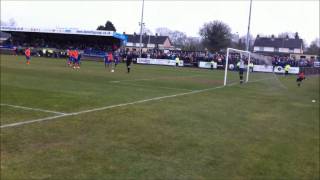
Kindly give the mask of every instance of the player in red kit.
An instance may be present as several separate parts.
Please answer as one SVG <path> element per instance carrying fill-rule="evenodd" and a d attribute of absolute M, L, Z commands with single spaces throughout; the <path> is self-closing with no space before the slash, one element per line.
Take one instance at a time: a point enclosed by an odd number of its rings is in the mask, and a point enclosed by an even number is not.
<path fill-rule="evenodd" d="M 25 51 L 26 60 L 26 64 L 30 64 L 30 57 L 31 53 L 30 48 L 27 48 Z"/>
<path fill-rule="evenodd" d="M 302 82 L 305 78 L 304 72 L 299 72 L 298 76 L 296 82 L 297 80 L 297 84 L 299 88 Z"/>

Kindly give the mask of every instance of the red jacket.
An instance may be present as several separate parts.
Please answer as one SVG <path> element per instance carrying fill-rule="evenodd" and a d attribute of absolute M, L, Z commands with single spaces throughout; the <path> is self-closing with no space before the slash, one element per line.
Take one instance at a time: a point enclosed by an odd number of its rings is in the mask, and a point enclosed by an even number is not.
<path fill-rule="evenodd" d="M 298 75 L 299 78 L 304 79 L 305 77 L 304 73 L 302 72 L 301 71 Z"/>
<path fill-rule="evenodd" d="M 25 50 L 25 54 L 26 56 L 30 56 L 30 52 L 31 53 L 29 48 Z"/>

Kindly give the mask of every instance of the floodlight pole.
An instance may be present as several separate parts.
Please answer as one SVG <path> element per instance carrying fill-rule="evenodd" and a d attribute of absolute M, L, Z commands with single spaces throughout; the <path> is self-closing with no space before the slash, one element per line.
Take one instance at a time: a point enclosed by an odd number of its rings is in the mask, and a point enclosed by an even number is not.
<path fill-rule="evenodd" d="M 142 51 L 142 36 L 143 22 L 144 7 L 144 0 L 141 1 L 143 1 L 142 4 L 142 12 L 140 24 L 140 35 L 139 50 L 139 56 L 141 59 Z"/>
<path fill-rule="evenodd" d="M 252 1 L 253 0 L 250 0 L 250 5 L 249 16 L 248 27 L 246 41 L 247 41 L 246 44 L 246 51 L 249 51 L 249 44 L 250 40 L 249 39 L 250 29 L 251 15 Z"/>

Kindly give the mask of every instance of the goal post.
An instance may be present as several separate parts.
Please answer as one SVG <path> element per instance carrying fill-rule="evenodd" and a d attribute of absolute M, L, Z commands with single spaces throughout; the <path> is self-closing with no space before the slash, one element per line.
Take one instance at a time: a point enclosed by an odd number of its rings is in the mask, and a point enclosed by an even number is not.
<path fill-rule="evenodd" d="M 227 48 L 227 52 L 226 56 L 225 67 L 224 82 L 224 86 L 228 85 L 227 84 L 228 76 L 229 62 L 230 56 L 230 52 L 233 52 L 241 54 L 239 55 L 240 57 L 238 58 L 242 59 L 244 54 L 246 57 L 247 55 L 248 61 L 247 59 L 246 76 L 245 82 L 248 82 L 249 78 L 250 67 L 249 66 L 251 57 L 251 53 L 248 51 L 241 50 L 232 48 Z"/>
<path fill-rule="evenodd" d="M 279 74 L 281 74 L 280 70 L 283 70 L 283 75 L 284 73 L 283 68 L 274 66 L 275 57 L 273 56 L 262 54 L 231 48 L 227 48 L 225 63 L 224 86 L 237 83 L 259 82 L 267 85 L 267 87 L 271 87 L 274 89 L 286 89 L 285 85 L 279 80 Z M 275 70 L 277 68 L 281 68 L 280 69 Z"/>

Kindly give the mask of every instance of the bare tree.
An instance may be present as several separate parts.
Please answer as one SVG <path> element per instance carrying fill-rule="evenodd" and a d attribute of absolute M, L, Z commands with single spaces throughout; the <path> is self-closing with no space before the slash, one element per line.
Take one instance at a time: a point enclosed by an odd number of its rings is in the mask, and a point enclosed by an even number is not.
<path fill-rule="evenodd" d="M 201 42 L 201 39 L 196 37 L 187 37 L 185 44 L 182 48 L 183 50 L 192 51 L 203 51 L 204 49 L 204 48 Z"/>
<path fill-rule="evenodd" d="M 153 35 L 153 33 L 149 28 L 145 28 L 144 26 L 142 33 L 145 34 L 149 35 Z"/>
<path fill-rule="evenodd" d="M 173 44 L 174 45 L 180 47 L 184 46 L 186 42 L 187 36 L 185 33 L 177 30 L 170 30 L 169 28 L 163 27 L 159 27 L 161 28 L 156 28 L 156 33 L 162 36 L 169 36 L 170 39 Z"/>
<path fill-rule="evenodd" d="M 315 39 L 315 40 L 311 42 L 310 46 L 306 49 L 306 53 L 308 54 L 312 54 L 319 55 L 320 57 L 320 39 L 318 38 Z"/>
<path fill-rule="evenodd" d="M 290 32 L 283 32 L 278 34 L 278 38 L 293 38 L 294 37 L 294 33 Z"/>
<path fill-rule="evenodd" d="M 160 35 L 163 36 L 169 36 L 172 32 L 173 31 L 168 28 L 164 27 L 158 27 L 160 28 L 156 28 L 155 32 Z"/>
<path fill-rule="evenodd" d="M 179 46 L 180 47 L 184 46 L 186 42 L 187 36 L 184 32 L 178 31 L 174 31 L 170 33 L 169 36 L 172 42 L 175 46 Z"/>

